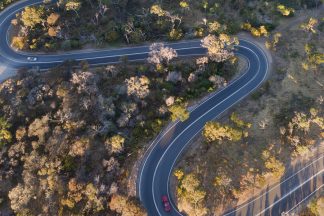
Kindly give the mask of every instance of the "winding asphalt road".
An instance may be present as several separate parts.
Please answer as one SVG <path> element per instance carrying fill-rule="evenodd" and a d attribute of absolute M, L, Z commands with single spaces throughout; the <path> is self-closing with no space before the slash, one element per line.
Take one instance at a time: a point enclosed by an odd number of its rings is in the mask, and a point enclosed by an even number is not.
<path fill-rule="evenodd" d="M 258 46 L 251 42 L 241 39 L 240 44 L 236 48 L 236 54 L 244 57 L 248 60 L 249 66 L 245 73 L 232 82 L 225 88 L 218 92 L 191 111 L 190 118 L 184 122 L 177 122 L 167 130 L 160 134 L 152 144 L 146 153 L 139 174 L 137 186 L 139 196 L 150 216 L 175 215 L 182 215 L 177 209 L 170 194 L 169 187 L 170 177 L 175 164 L 185 149 L 193 138 L 200 133 L 205 123 L 216 118 L 224 112 L 247 96 L 261 85 L 266 78 L 269 68 L 269 63 L 267 57 L 262 50 Z M 10 22 L 14 18 L 16 13 L 20 11 L 25 7 L 42 3 L 44 0 L 23 0 L 9 7 L 0 14 L 0 63 L 14 68 L 27 67 L 32 67 L 36 66 L 42 69 L 50 68 L 58 65 L 67 60 L 77 60 L 75 61 L 87 60 L 91 65 L 110 64 L 119 62 L 121 56 L 127 56 L 129 61 L 137 61 L 146 59 L 149 51 L 149 46 L 104 50 L 99 50 L 71 52 L 50 55 L 46 54 L 30 54 L 16 51 L 11 49 L 8 38 L 8 31 L 10 27 Z M 255 209 L 247 211 L 246 209 L 251 209 L 251 205 L 255 207 L 265 196 L 269 196 L 270 192 L 268 192 L 225 215 L 262 215 L 266 214 L 280 203 L 287 203 L 287 199 L 297 192 L 301 188 L 308 184 L 319 176 L 323 179 L 323 161 L 322 159 L 320 168 L 314 169 L 316 175 L 307 175 L 303 181 L 295 181 L 300 179 L 297 174 L 289 179 L 289 185 L 294 187 L 284 194 L 280 194 L 279 198 L 266 205 L 260 205 Z M 178 51 L 178 56 L 203 55 L 207 51 L 200 46 L 200 41 L 196 40 L 166 44 Z M 169 213 L 164 213 L 161 201 L 161 195 L 167 195 L 171 202 L 173 210 Z M 30 56 L 37 57 L 37 61 L 31 62 L 26 59 Z M 310 194 L 306 194 L 300 197 L 303 199 Z M 305 170 L 310 171 L 308 166 Z M 279 211 L 287 210 L 283 208 Z"/>
<path fill-rule="evenodd" d="M 47 55 L 25 53 L 14 50 L 10 47 L 8 32 L 12 19 L 14 19 L 16 14 L 24 8 L 24 7 L 34 5 L 41 4 L 44 0 L 22 0 L 1 12 L 0 17 L 0 62 L 8 66 L 16 68 L 23 67 L 31 67 L 36 66 L 42 69 L 50 68 L 58 65 L 67 60 L 77 60 L 75 61 L 87 60 L 92 65 L 111 64 L 120 62 L 120 57 L 127 56 L 129 61 L 137 61 L 146 59 L 149 51 L 149 46 L 144 46 L 105 50 L 94 50 L 71 52 L 67 52 L 60 54 Z M 200 43 L 197 39 L 196 41 L 187 41 L 170 44 L 169 46 L 177 50 L 179 56 L 198 55 L 204 54 L 206 52 L 200 47 Z M 31 56 L 39 59 L 35 62 L 31 62 L 26 59 Z"/>
<path fill-rule="evenodd" d="M 177 122 L 174 126 L 170 128 L 153 142 L 152 146 L 144 161 L 140 172 L 138 184 L 138 193 L 142 202 L 143 202 L 150 215 L 167 215 L 163 210 L 161 199 L 162 195 L 168 195 L 172 202 L 169 190 L 169 185 L 172 169 L 186 147 L 195 136 L 201 132 L 206 122 L 214 119 L 220 115 L 248 95 L 262 84 L 266 77 L 268 72 L 269 64 L 266 56 L 260 48 L 254 44 L 244 40 L 240 40 L 240 44 L 236 49 L 236 54 L 244 56 L 248 61 L 248 68 L 246 72 L 237 79 L 231 83 L 225 88 L 208 99 L 191 111 L 189 119 L 184 122 Z M 182 215 L 177 210 L 172 201 L 173 210 L 169 215 Z"/>

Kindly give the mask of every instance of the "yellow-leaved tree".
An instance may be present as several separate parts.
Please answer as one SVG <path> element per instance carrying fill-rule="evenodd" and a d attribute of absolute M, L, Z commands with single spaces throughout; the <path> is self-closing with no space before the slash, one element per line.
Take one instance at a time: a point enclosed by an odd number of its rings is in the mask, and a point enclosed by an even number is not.
<path fill-rule="evenodd" d="M 4 118 L 0 118 L 0 148 L 1 148 L 5 145 L 12 140 L 12 136 L 9 130 L 9 129 L 11 126 Z"/>

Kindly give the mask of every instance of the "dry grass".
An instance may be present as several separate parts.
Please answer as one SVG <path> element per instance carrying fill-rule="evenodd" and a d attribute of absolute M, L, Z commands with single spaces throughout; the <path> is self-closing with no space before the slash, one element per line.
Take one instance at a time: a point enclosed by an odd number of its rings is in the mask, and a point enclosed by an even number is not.
<path fill-rule="evenodd" d="M 307 20 L 309 12 L 305 14 L 284 22 L 278 27 L 282 34 L 281 41 L 276 51 L 272 53 L 274 63 L 273 71 L 268 80 L 269 88 L 262 91 L 258 97 L 256 93 L 226 114 L 219 121 L 224 123 L 228 122 L 227 114 L 235 111 L 244 120 L 252 123 L 252 127 L 249 130 L 249 138 L 241 142 L 236 143 L 228 142 L 223 143 L 221 147 L 209 146 L 203 141 L 202 137 L 197 138 L 192 145 L 194 147 L 186 154 L 185 159 L 178 164 L 178 168 L 182 168 L 186 173 L 193 172 L 197 173 L 202 178 L 203 186 L 207 193 L 206 203 L 211 215 L 218 215 L 225 209 L 243 203 L 253 194 L 257 194 L 264 185 L 276 182 L 275 178 L 267 175 L 267 181 L 262 185 L 255 184 L 251 185 L 247 184 L 245 188 L 239 188 L 242 190 L 237 197 L 227 196 L 225 200 L 220 198 L 213 184 L 217 170 L 225 169 L 226 174 L 232 178 L 234 188 L 244 178 L 252 178 L 246 174 L 252 169 L 255 173 L 262 172 L 262 165 L 261 152 L 271 146 L 280 146 L 279 133 L 278 125 L 273 121 L 273 117 L 280 109 L 284 104 L 290 101 L 293 95 L 302 95 L 315 100 L 324 94 L 324 73 L 320 71 L 304 71 L 301 66 L 301 62 L 305 59 L 304 44 L 311 42 L 317 45 L 318 51 L 323 53 L 324 49 L 323 44 L 323 36 L 316 35 L 310 36 L 299 29 L 299 25 Z M 280 148 L 280 160 L 288 165 L 294 162 L 291 159 L 291 153 L 288 148 Z M 265 122 L 266 128 L 261 130 L 260 123 Z M 174 178 L 172 185 L 176 187 L 176 181 Z M 324 143 L 320 141 L 319 145 L 323 145 Z M 259 187 L 252 186 L 258 185 Z"/>

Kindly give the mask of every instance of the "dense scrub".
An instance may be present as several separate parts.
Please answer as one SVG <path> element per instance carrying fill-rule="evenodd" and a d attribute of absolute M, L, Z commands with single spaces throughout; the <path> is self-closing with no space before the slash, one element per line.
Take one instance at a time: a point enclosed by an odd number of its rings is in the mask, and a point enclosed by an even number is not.
<path fill-rule="evenodd" d="M 99 0 L 92 1 L 84 0 L 71 0 L 67 1 L 60 1 L 56 4 L 47 4 L 35 7 L 27 7 L 12 23 L 17 27 L 11 44 L 18 49 L 53 51 L 60 49 L 64 50 L 77 49 L 90 44 L 97 47 L 107 46 L 115 46 L 119 44 L 137 44 L 147 41 L 166 40 L 173 41 L 185 38 L 201 38 L 210 33 L 224 32 L 228 34 L 234 34 L 241 30 L 242 23 L 248 23 L 258 29 L 261 25 L 267 31 L 271 31 L 278 23 L 278 18 L 282 16 L 293 16 L 294 10 L 305 6 L 312 7 L 317 6 L 321 3 L 316 0 L 308 1 L 290 1 L 286 2 L 276 1 L 241 1 L 237 0 L 229 1 L 222 0 L 176 1 L 164 1 L 152 3 L 148 1 L 135 1 L 127 0 L 118 2 Z"/>
<path fill-rule="evenodd" d="M 137 157 L 137 152 L 143 148 L 145 143 L 154 137 L 171 117 L 185 120 L 189 114 L 186 109 L 186 105 L 189 101 L 225 85 L 227 81 L 218 74 L 225 74 L 228 80 L 236 67 L 234 59 L 221 63 L 209 61 L 207 56 L 195 59 L 170 61 L 177 55 L 175 51 L 160 44 L 154 44 L 147 64 L 128 64 L 127 58 L 123 58 L 123 64 L 91 69 L 86 62 L 77 63 L 69 62 L 43 73 L 21 69 L 18 76 L 2 83 L 0 87 L 0 130 L 0 168 L 1 186 L 0 190 L 1 212 L 9 213 L 13 212 L 19 215 L 73 215 L 77 214 L 90 215 L 113 215 L 117 212 L 122 215 L 143 215 L 144 212 L 135 198 L 128 197 L 127 182 L 131 168 L 128 164 L 133 164 Z M 185 112 L 185 118 L 180 118 Z"/>
<path fill-rule="evenodd" d="M 0 12 L 6 7 L 12 3 L 18 0 L 1 0 L 0 3 Z"/>

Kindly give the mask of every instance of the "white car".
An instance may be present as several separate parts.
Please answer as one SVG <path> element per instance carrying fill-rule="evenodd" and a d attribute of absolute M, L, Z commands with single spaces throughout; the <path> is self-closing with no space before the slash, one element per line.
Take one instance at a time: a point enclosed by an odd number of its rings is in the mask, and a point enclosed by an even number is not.
<path fill-rule="evenodd" d="M 37 61 L 37 57 L 27 57 L 27 60 L 30 61 Z"/>

